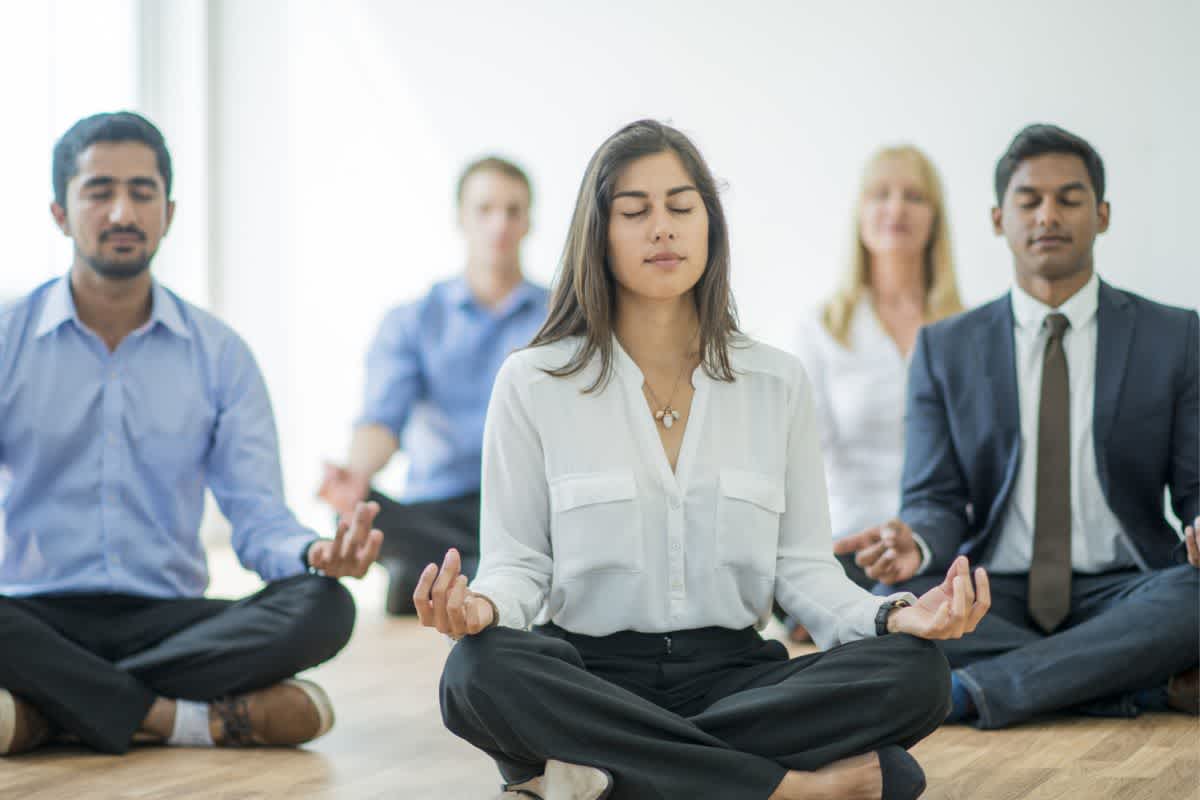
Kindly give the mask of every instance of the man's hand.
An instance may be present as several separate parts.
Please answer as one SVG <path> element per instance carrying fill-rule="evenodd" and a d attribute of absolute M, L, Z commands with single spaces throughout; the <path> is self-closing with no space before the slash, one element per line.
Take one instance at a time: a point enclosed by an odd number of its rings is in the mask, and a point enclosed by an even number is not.
<path fill-rule="evenodd" d="M 912 578 L 921 566 L 922 554 L 908 525 L 896 518 L 886 523 L 867 529 L 857 534 L 840 539 L 834 543 L 834 553 L 841 555 L 856 553 L 855 562 L 864 569 L 868 577 L 886 584 L 897 584 Z"/>
<path fill-rule="evenodd" d="M 888 632 L 908 633 L 919 638 L 934 640 L 957 639 L 973 631 L 990 607 L 990 588 L 986 572 L 982 567 L 976 569 L 973 587 L 968 561 L 965 556 L 959 556 L 948 571 L 945 581 L 919 598 L 917 604 L 893 611 L 888 618 Z"/>
<path fill-rule="evenodd" d="M 367 500 L 370 488 L 369 477 L 342 466 L 326 462 L 324 466 L 322 482 L 317 493 L 318 497 L 326 502 L 340 514 L 351 514 L 358 504 Z"/>
<path fill-rule="evenodd" d="M 1200 568 L 1200 544 L 1197 540 L 1200 535 L 1200 516 L 1194 520 L 1192 525 L 1185 528 L 1185 538 L 1188 560 L 1189 563 L 1194 567 Z"/>
<path fill-rule="evenodd" d="M 357 503 L 352 515 L 339 522 L 334 539 L 320 539 L 311 545 L 307 554 L 308 564 L 330 577 L 338 578 L 348 576 L 362 578 L 378 557 L 384 534 L 377 529 L 372 529 L 372 523 L 379 510 L 378 503 Z"/>
<path fill-rule="evenodd" d="M 413 598 L 420 622 L 456 639 L 477 634 L 495 623 L 495 609 L 490 600 L 469 590 L 467 577 L 461 574 L 461 558 L 456 549 L 449 549 L 440 570 L 436 564 L 430 563 L 422 573 L 414 593 Z"/>

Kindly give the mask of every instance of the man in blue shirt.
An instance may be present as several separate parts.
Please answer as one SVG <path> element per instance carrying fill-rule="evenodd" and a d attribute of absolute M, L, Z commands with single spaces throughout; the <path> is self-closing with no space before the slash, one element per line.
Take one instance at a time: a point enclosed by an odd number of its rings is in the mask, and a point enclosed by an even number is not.
<path fill-rule="evenodd" d="M 52 215 L 75 249 L 70 272 L 0 312 L 0 463 L 12 476 L 5 499 L 6 535 L 0 543 L 0 756 L 29 751 L 61 732 L 105 753 L 122 753 L 138 738 L 180 745 L 298 744 L 323 734 L 333 722 L 332 706 L 320 687 L 292 676 L 337 654 L 354 627 L 354 603 L 336 577 L 363 574 L 378 554 L 382 534 L 371 529 L 376 506 L 361 504 L 333 539 L 322 539 L 298 523 L 284 503 L 275 426 L 263 379 L 245 343 L 225 325 L 153 281 L 148 267 L 173 218 L 170 157 L 160 131 L 136 113 L 91 116 L 75 124 L 55 146 Z M 233 526 L 233 545 L 242 563 L 269 583 L 261 592 L 237 602 L 204 598 L 208 575 L 198 530 L 207 485 Z"/>
<path fill-rule="evenodd" d="M 479 495 L 483 425 L 493 383 L 505 357 L 528 343 L 546 318 L 548 291 L 523 279 L 519 247 L 530 225 L 531 185 L 526 173 L 509 161 L 491 156 L 469 164 L 457 185 L 458 217 L 468 248 L 465 274 L 434 286 L 423 299 L 394 309 L 385 318 L 368 355 L 365 409 L 355 428 L 346 465 L 326 465 L 320 496 L 344 515 L 366 499 L 382 507 L 376 524 L 386 535 L 381 561 L 391 575 L 387 604 L 389 614 L 414 613 L 412 595 L 423 567 L 456 547 L 470 576 L 478 559 Z M 402 447 L 411 460 L 403 504 L 370 489 L 372 479 Z"/>

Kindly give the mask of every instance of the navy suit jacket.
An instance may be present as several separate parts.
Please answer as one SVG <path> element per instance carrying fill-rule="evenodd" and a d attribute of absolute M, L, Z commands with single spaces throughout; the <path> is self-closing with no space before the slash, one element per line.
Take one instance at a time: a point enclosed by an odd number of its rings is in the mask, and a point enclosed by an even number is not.
<path fill-rule="evenodd" d="M 922 328 L 917 338 L 909 372 L 901 519 L 923 537 L 933 553 L 927 573 L 946 569 L 957 553 L 965 553 L 973 563 L 986 560 L 994 547 L 1010 499 L 1022 451 L 1011 298 L 1007 295 L 976 309 Z M 1179 535 L 1166 520 L 1163 507 L 1164 487 L 1169 488 L 1173 511 L 1187 525 L 1197 516 L 1200 497 L 1200 318 L 1195 311 L 1160 304 L 1100 282 L 1099 293 L 1094 414 L 1094 445 L 1101 488 L 1142 569 L 1157 569 L 1187 560 Z"/>

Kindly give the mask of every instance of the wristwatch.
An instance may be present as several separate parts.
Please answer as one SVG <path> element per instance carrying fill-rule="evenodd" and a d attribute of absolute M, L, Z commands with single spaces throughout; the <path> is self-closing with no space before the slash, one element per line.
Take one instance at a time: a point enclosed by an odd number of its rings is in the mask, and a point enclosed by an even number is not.
<path fill-rule="evenodd" d="M 907 600 L 901 599 L 887 601 L 879 606 L 875 619 L 876 636 L 882 636 L 888 634 L 887 621 L 890 614 L 893 610 L 910 606 L 912 604 Z"/>

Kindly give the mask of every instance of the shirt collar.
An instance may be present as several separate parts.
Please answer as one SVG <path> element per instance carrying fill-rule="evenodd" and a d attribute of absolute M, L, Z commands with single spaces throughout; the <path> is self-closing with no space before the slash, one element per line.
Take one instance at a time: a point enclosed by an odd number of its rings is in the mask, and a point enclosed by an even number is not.
<path fill-rule="evenodd" d="M 496 309 L 490 311 L 498 316 L 504 316 L 527 306 L 535 301 L 538 293 L 538 287 L 527 280 L 522 280 Z M 470 288 L 465 276 L 459 276 L 449 283 L 446 290 L 448 301 L 454 306 L 460 308 L 481 308 Z"/>
<path fill-rule="evenodd" d="M 1061 313 L 1067 317 L 1072 330 L 1079 330 L 1097 314 L 1099 295 L 1099 276 L 1094 272 L 1088 282 L 1070 298 L 1057 308 L 1052 308 L 1029 294 L 1018 286 L 1014 286 L 1011 295 L 1012 309 L 1017 326 L 1024 329 L 1040 330 L 1046 317 L 1052 313 Z"/>
<path fill-rule="evenodd" d="M 79 318 L 70 288 L 69 275 L 58 280 L 49 288 L 39 319 L 34 338 L 39 338 L 55 330 L 68 321 L 72 321 L 81 329 L 86 328 Z M 163 286 L 155 280 L 152 284 L 152 307 L 150 319 L 141 330 L 149 330 L 158 322 L 181 338 L 190 338 L 190 333 L 182 319 L 177 304 Z"/>

